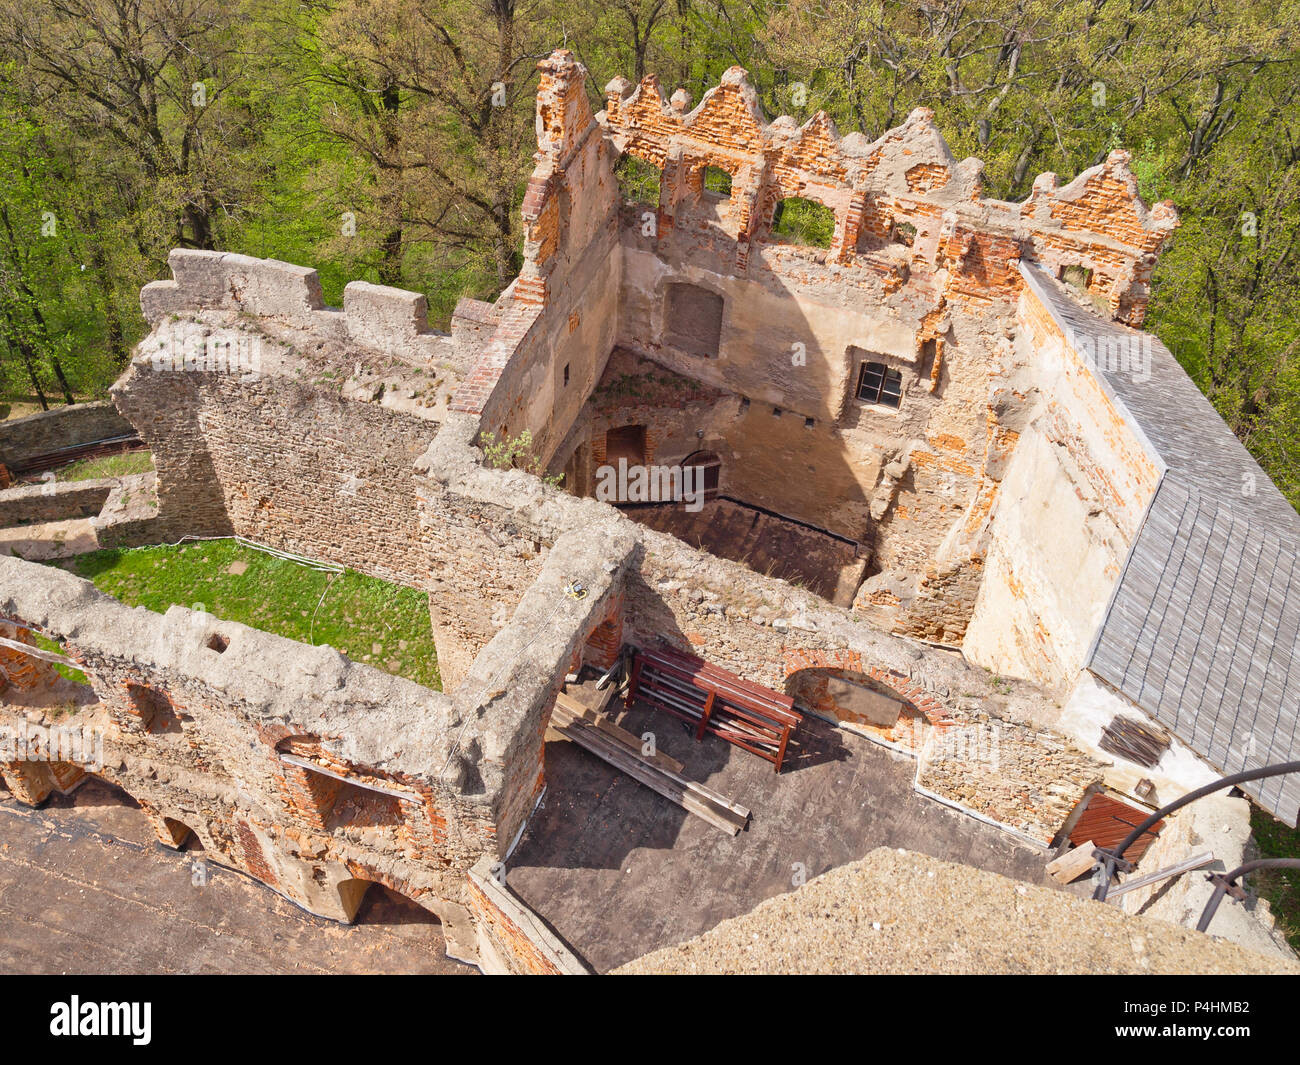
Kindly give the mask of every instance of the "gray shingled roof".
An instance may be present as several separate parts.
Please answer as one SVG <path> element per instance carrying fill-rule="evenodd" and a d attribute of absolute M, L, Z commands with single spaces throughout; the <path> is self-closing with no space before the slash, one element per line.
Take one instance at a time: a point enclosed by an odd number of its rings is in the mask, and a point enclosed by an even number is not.
<path fill-rule="evenodd" d="M 1156 338 L 1101 319 L 1074 302 L 1060 284 L 1036 267 L 1022 263 L 1021 274 L 1061 326 L 1102 343 L 1112 338 L 1147 344 L 1149 376 L 1097 366 L 1096 375 L 1164 473 L 1132 548 L 1085 667 L 1136 704 L 1224 774 L 1300 757 L 1300 560 L 1300 517 L 1229 429 L 1167 349 Z M 1244 786 L 1260 804 L 1294 826 L 1300 809 L 1300 776 L 1292 775 Z"/>

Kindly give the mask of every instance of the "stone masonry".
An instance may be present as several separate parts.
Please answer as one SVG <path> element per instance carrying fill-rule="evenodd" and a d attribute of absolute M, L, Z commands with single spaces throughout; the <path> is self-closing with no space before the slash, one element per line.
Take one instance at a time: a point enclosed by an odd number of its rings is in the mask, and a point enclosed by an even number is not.
<path fill-rule="evenodd" d="M 140 303 L 150 326 L 112 400 L 154 453 L 157 507 L 146 534 L 157 542 L 231 534 L 427 591 L 444 691 L 434 692 L 345 658 L 175 606 L 165 616 L 128 608 L 65 572 L 0 557 L 0 627 L 23 643 L 44 633 L 87 678 L 81 687 L 0 648 L 9 683 L 0 721 L 6 729 L 76 727 L 103 741 L 98 773 L 137 797 L 164 845 L 180 846 L 192 831 L 208 852 L 320 915 L 350 920 L 368 883 L 384 883 L 440 916 L 451 952 L 496 971 L 569 972 L 582 966 L 491 878 L 544 794 L 544 732 L 564 676 L 583 663 L 608 668 L 623 646 L 673 645 L 799 699 L 805 707 L 917 759 L 919 789 L 1042 843 L 1051 838 L 1082 793 L 1109 769 L 1054 728 L 1161 472 L 1016 267 L 1033 262 L 1095 316 L 1140 326 L 1155 258 L 1178 222 L 1170 205 L 1144 206 L 1122 151 L 1065 185 L 1044 174 L 1022 205 L 984 198 L 978 161 L 955 161 L 923 108 L 876 141 L 839 134 L 827 118 L 765 120 L 744 71 L 733 67 L 693 110 L 688 95 L 616 78 L 593 114 L 581 64 L 563 50 L 539 63 L 536 166 L 524 195 L 524 269 L 494 305 L 463 299 L 446 335 L 430 330 L 422 295 L 354 281 L 339 309 L 326 307 L 313 269 L 223 253 L 174 250 L 170 279 L 146 285 Z M 700 451 L 718 457 L 722 494 L 853 545 L 869 560 L 866 579 L 842 604 L 692 547 L 591 496 L 611 440 L 643 440 L 644 462 L 672 464 Z M 796 197 L 830 209 L 835 228 L 828 249 L 795 244 L 774 231 L 779 204 Z M 624 204 L 617 177 L 631 156 L 661 172 L 657 203 Z M 0 770 L 20 798 L 40 801 L 32 760 L 10 759 Z M 860 399 L 868 365 L 899 381 L 899 405 Z M 487 461 L 491 443 L 525 438 L 532 446 L 512 470 Z M 954 735 L 977 748 L 996 736 L 1004 762 L 964 757 Z M 730 176 L 727 195 L 705 187 L 708 167 Z M 35 671 L 60 697 L 34 699 Z"/>

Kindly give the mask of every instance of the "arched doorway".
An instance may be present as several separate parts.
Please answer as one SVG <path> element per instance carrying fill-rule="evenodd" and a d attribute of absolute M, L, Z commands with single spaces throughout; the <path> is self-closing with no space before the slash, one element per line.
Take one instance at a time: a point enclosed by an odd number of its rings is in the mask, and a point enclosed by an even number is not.
<path fill-rule="evenodd" d="M 705 500 L 715 499 L 719 492 L 721 467 L 722 463 L 719 455 L 714 451 L 699 450 L 687 456 L 681 463 L 683 470 L 694 467 L 701 471 L 694 476 L 702 479 Z M 696 485 L 701 483 L 698 479 Z"/>

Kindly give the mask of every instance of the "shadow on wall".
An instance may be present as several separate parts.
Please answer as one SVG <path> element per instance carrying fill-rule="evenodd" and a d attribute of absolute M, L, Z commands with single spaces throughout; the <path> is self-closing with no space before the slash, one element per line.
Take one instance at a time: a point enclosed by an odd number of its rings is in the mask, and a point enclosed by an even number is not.
<path fill-rule="evenodd" d="M 341 896 L 359 898 L 352 925 L 397 926 L 410 925 L 441 925 L 437 915 L 383 884 L 358 878 L 340 883 L 338 887 Z"/>
<path fill-rule="evenodd" d="M 784 691 L 812 711 L 833 721 L 854 726 L 861 732 L 868 733 L 887 743 L 912 751 L 920 750 L 928 733 L 929 721 L 920 708 L 885 684 L 857 671 L 831 667 L 802 669 L 787 677 Z"/>
<path fill-rule="evenodd" d="M 47 809 L 75 809 L 123 808 L 141 811 L 141 821 L 151 839 L 153 834 L 148 828 L 140 804 L 124 790 L 106 779 L 93 773 L 87 773 L 84 783 L 68 794 L 53 792 L 41 807 Z"/>
<path fill-rule="evenodd" d="M 599 386 L 584 410 L 585 426 L 572 439 L 572 451 L 565 459 L 565 488 L 578 495 L 595 495 L 620 481 L 598 470 L 617 472 L 622 457 L 628 461 L 627 498 L 607 501 L 635 503 L 647 501 L 632 494 L 638 483 L 630 476 L 633 465 L 652 466 L 651 486 L 666 475 L 664 470 L 704 464 L 706 499 L 719 494 L 770 514 L 771 520 L 791 519 L 854 541 L 863 555 L 871 554 L 877 529 L 870 511 L 886 452 L 874 447 L 855 457 L 846 446 L 837 422 L 742 395 L 736 382 L 721 379 L 714 361 L 665 350 L 642 356 L 630 349 L 615 350 Z M 816 387 L 839 390 L 844 381 L 831 381 L 831 369 L 814 353 L 807 366 L 779 368 L 780 372 L 820 378 Z M 738 557 L 721 550 L 713 553 L 743 561 L 743 543 L 760 535 L 758 530 L 736 528 Z M 844 589 L 843 600 L 850 602 L 857 587 Z M 829 579 L 831 590 L 839 583 L 838 575 Z"/>
<path fill-rule="evenodd" d="M 152 370 L 134 365 L 112 389 L 114 405 L 129 419 L 153 453 L 157 480 L 158 517 L 161 540 L 178 540 L 183 536 L 231 537 L 235 532 L 227 511 L 225 495 L 199 414 L 202 404 L 192 374 Z M 131 386 L 134 375 L 150 375 L 149 387 Z M 171 416 L 161 423 L 156 416 L 159 408 L 166 408 Z"/>

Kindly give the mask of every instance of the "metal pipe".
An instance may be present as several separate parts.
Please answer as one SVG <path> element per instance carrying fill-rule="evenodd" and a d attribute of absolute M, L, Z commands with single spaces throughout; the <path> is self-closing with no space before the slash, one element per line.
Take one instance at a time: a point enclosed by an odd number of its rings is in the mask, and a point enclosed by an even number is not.
<path fill-rule="evenodd" d="M 1300 761 L 1292 761 L 1243 772 L 1222 778 L 1202 787 L 1159 809 L 1130 833 L 1114 851 L 1098 849 L 1105 856 L 1102 866 L 1103 875 L 1093 895 L 1095 901 L 1105 901 L 1118 863 L 1122 858 L 1125 851 L 1153 825 L 1164 817 L 1204 796 L 1237 784 L 1300 771 Z"/>
<path fill-rule="evenodd" d="M 1300 859 L 1283 859 L 1261 859 L 1246 863 L 1229 873 L 1207 877 L 1217 885 L 1202 913 L 1197 926 L 1197 931 L 1206 932 L 1225 893 L 1235 886 L 1235 881 L 1242 876 L 1257 869 L 1270 868 L 1285 868 L 1300 869 Z"/>

